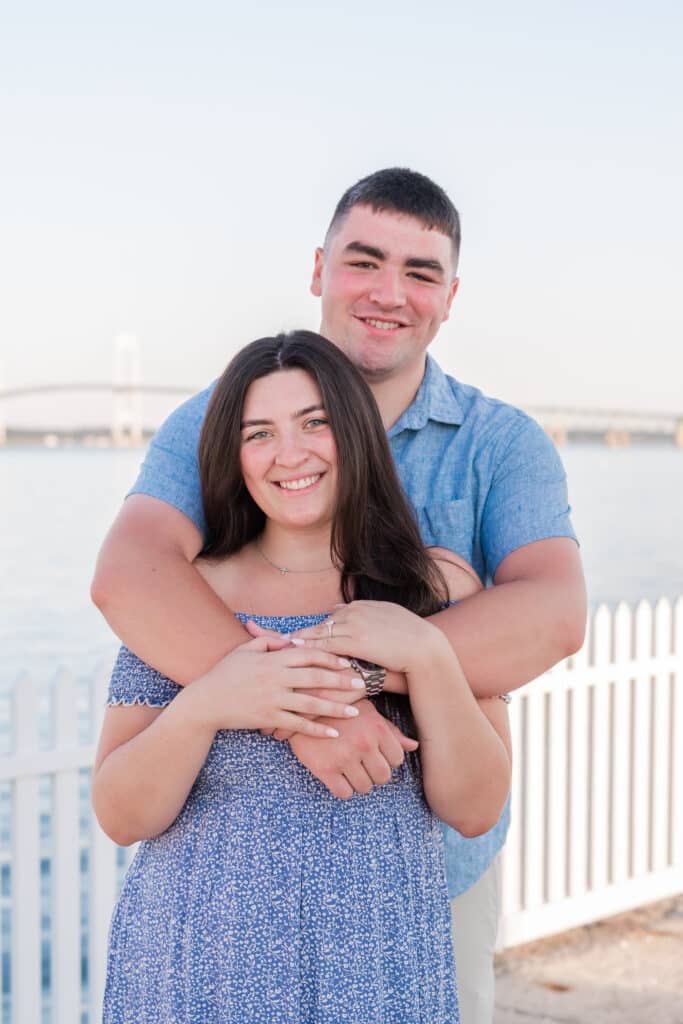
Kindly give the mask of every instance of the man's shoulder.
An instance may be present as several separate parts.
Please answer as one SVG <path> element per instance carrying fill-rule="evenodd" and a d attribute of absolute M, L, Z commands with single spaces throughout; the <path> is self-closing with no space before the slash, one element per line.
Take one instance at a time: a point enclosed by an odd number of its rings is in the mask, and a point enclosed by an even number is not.
<path fill-rule="evenodd" d="M 443 371 L 443 379 L 455 403 L 461 410 L 461 428 L 481 430 L 486 429 L 494 432 L 503 431 L 523 431 L 525 427 L 541 429 L 534 419 L 520 408 L 506 401 L 486 394 L 478 387 L 464 382 Z"/>
<path fill-rule="evenodd" d="M 192 396 L 176 408 L 167 418 L 155 436 L 154 443 L 166 446 L 175 440 L 187 437 L 196 437 L 200 433 L 207 407 L 216 383 L 212 382 L 208 387 Z"/>

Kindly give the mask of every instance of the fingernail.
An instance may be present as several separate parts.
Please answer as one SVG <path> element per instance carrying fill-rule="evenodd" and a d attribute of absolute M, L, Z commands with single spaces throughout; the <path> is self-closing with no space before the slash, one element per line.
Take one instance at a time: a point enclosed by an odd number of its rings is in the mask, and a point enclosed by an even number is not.
<path fill-rule="evenodd" d="M 351 667 L 351 661 L 346 658 L 340 657 L 338 660 L 340 666 L 346 668 Z"/>
<path fill-rule="evenodd" d="M 351 684 L 352 688 L 357 689 L 365 689 L 365 683 L 363 679 L 359 677 L 352 677 Z"/>
<path fill-rule="evenodd" d="M 358 716 L 359 712 L 354 706 L 346 705 L 344 713 L 348 716 L 353 717 Z"/>
<path fill-rule="evenodd" d="M 325 734 L 329 737 L 333 738 L 337 738 L 340 736 L 339 735 L 338 731 L 332 728 L 326 728 L 325 730 Z"/>
<path fill-rule="evenodd" d="M 297 647 L 305 647 L 305 640 L 298 638 L 290 638 L 290 643 Z"/>

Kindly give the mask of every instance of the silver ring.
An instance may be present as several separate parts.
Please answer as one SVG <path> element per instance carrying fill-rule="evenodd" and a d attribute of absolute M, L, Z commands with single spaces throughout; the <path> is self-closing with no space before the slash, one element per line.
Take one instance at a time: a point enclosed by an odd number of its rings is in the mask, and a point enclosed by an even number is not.
<path fill-rule="evenodd" d="M 328 640 L 333 639 L 334 619 L 329 619 L 325 622 L 328 632 Z"/>

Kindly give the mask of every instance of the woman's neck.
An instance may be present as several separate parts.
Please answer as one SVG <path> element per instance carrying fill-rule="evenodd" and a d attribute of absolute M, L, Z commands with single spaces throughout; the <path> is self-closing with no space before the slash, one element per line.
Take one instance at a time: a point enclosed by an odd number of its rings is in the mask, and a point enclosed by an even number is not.
<path fill-rule="evenodd" d="M 278 569 L 290 572 L 309 572 L 328 571 L 334 568 L 330 551 L 331 531 L 329 526 L 305 528 L 290 530 L 268 520 L 263 532 L 255 541 L 256 546 L 265 560 Z"/>

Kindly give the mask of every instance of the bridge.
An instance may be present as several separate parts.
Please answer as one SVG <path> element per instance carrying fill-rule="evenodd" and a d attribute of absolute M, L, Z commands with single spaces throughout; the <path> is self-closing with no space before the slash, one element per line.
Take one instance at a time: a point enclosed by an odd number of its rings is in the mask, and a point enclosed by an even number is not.
<path fill-rule="evenodd" d="M 535 418 L 558 445 L 563 445 L 569 440 L 602 438 L 609 447 L 626 447 L 634 440 L 672 440 L 676 447 L 683 448 L 683 411 L 675 413 L 616 410 L 570 407 L 530 407 L 525 410 Z"/>
<path fill-rule="evenodd" d="M 76 436 L 105 438 L 116 447 L 140 445 L 143 441 L 142 399 L 145 394 L 188 396 L 201 389 L 188 386 L 142 384 L 138 343 L 133 335 L 120 335 L 115 342 L 114 379 L 107 381 L 43 384 L 0 389 L 0 446 L 7 441 L 7 403 L 14 399 L 65 392 L 78 393 L 105 393 L 113 395 L 111 422 L 94 430 L 63 431 L 70 437 Z M 576 439 L 603 440 L 609 447 L 623 447 L 635 441 L 659 440 L 672 442 L 683 450 L 683 412 L 673 413 L 615 410 L 595 408 L 532 406 L 525 410 L 536 419 L 559 446 Z M 53 434 L 54 443 L 59 444 L 59 434 Z"/>
<path fill-rule="evenodd" d="M 188 396 L 198 390 L 188 386 L 142 384 L 139 345 L 134 335 L 121 334 L 114 341 L 114 366 L 113 379 L 109 381 L 62 383 L 52 383 L 4 388 L 0 386 L 0 445 L 6 444 L 8 435 L 7 403 L 14 399 L 61 393 L 106 393 L 114 396 L 109 424 L 90 430 L 61 431 L 62 436 L 77 437 L 88 439 L 106 437 L 115 447 L 136 446 L 143 443 L 142 397 L 147 394 Z M 59 443 L 60 432 L 46 434 L 55 445 Z"/>

